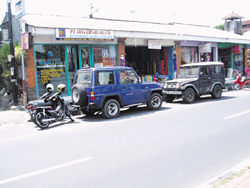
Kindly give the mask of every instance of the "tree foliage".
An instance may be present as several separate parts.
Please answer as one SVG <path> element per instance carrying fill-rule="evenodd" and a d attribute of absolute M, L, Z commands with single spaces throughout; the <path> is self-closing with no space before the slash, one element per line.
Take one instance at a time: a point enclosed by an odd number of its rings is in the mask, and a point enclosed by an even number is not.
<path fill-rule="evenodd" d="M 222 24 L 214 26 L 214 28 L 221 30 L 225 30 L 225 24 Z"/>
<path fill-rule="evenodd" d="M 11 84 L 11 74 L 10 70 L 11 64 L 8 60 L 8 55 L 10 55 L 10 46 L 9 44 L 4 44 L 0 50 L 0 65 L 2 68 L 4 73 L 0 74 L 0 90 L 5 87 L 10 93 L 12 89 Z M 20 43 L 18 42 L 17 41 L 14 45 L 15 60 L 16 65 L 21 62 L 21 52 L 22 52 Z"/>

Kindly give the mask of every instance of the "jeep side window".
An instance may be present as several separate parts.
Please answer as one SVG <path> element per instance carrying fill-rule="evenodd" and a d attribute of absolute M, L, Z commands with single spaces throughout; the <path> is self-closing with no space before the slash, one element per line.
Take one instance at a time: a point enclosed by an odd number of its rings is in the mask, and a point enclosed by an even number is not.
<path fill-rule="evenodd" d="M 221 66 L 214 66 L 210 67 L 212 68 L 212 74 L 222 74 L 222 70 Z"/>
<path fill-rule="evenodd" d="M 81 72 L 77 74 L 76 80 L 76 84 L 81 84 L 85 86 L 90 86 L 91 80 L 91 72 L 89 71 L 85 71 L 87 72 Z"/>
<path fill-rule="evenodd" d="M 113 84 L 115 83 L 114 79 L 114 75 L 113 71 L 101 71 L 97 72 L 96 86 L 97 85 L 108 85 Z"/>
<path fill-rule="evenodd" d="M 201 66 L 200 71 L 200 72 L 202 76 L 209 75 L 209 66 Z"/>
<path fill-rule="evenodd" d="M 129 70 L 124 70 L 126 71 L 119 71 L 120 77 L 120 83 L 123 84 L 133 84 L 138 83 L 138 79 L 133 71 Z"/>

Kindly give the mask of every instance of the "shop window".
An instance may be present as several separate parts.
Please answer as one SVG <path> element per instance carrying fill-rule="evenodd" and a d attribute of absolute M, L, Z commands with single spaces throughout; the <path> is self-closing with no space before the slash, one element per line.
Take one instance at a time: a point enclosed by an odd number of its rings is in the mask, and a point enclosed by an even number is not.
<path fill-rule="evenodd" d="M 198 48 L 196 47 L 181 47 L 181 64 L 185 64 L 194 63 L 198 62 Z"/>
<path fill-rule="evenodd" d="M 54 84 L 53 85 L 56 91 L 53 92 L 56 92 L 57 85 L 62 84 L 68 85 L 67 84 L 66 76 L 65 57 L 65 46 L 63 45 L 35 45 L 35 50 L 36 60 L 35 58 L 36 66 L 37 79 L 39 94 L 39 96 L 42 96 L 46 91 L 46 87 L 48 83 Z M 68 91 L 66 86 L 66 95 Z"/>
<path fill-rule="evenodd" d="M 94 64 L 95 68 L 97 65 L 98 67 L 103 66 L 116 66 L 116 50 L 115 45 L 94 45 L 93 48 L 93 52 Z"/>
<path fill-rule="evenodd" d="M 114 75 L 113 71 L 105 71 L 101 72 L 101 71 L 97 73 L 97 76 L 96 85 L 108 85 L 116 83 L 114 81 Z"/>
<path fill-rule="evenodd" d="M 239 73 L 243 73 L 244 67 L 245 69 L 243 62 L 243 53 L 238 53 L 240 54 L 233 54 L 233 68 L 236 74 L 236 77 Z"/>

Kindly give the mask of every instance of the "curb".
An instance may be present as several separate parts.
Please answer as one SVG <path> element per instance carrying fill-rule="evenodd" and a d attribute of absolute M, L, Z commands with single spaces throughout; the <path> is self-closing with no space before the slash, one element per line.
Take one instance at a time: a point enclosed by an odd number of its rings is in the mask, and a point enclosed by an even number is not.
<path fill-rule="evenodd" d="M 213 188 L 215 184 L 223 180 L 240 171 L 244 169 L 249 166 L 250 166 L 250 159 L 248 159 L 244 161 L 237 165 L 231 169 L 225 172 L 219 176 L 201 185 L 196 187 L 197 188 Z"/>

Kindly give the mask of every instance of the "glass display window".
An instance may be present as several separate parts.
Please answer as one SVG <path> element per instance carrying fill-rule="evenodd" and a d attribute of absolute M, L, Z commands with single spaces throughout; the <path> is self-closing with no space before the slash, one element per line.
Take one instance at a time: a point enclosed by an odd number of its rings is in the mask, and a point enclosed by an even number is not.
<path fill-rule="evenodd" d="M 236 77 L 240 72 L 242 76 L 244 71 L 244 67 L 245 69 L 243 58 L 243 54 L 241 53 L 237 54 L 233 54 L 233 68 L 236 74 L 235 73 Z"/>
<path fill-rule="evenodd" d="M 116 49 L 115 45 L 93 45 L 93 54 L 94 64 L 95 68 L 97 66 L 116 66 Z"/>
<path fill-rule="evenodd" d="M 198 47 L 181 47 L 181 64 L 184 64 L 195 63 L 199 61 L 198 58 Z"/>
<path fill-rule="evenodd" d="M 56 92 L 58 84 L 63 84 L 67 85 L 66 73 L 65 52 L 65 46 L 63 45 L 35 45 L 35 56 L 37 79 L 37 88 L 39 92 L 38 95 L 39 97 L 43 95 L 46 91 L 46 87 L 48 83 L 49 83 L 53 84 L 54 88 L 54 92 Z M 67 95 L 67 88 L 66 86 L 66 92 L 65 92 Z"/>

